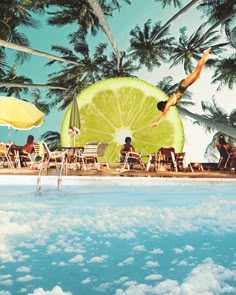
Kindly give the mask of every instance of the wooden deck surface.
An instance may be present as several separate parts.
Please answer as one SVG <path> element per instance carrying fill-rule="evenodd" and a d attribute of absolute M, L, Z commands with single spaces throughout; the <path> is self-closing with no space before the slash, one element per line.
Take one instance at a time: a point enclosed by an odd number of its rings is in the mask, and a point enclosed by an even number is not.
<path fill-rule="evenodd" d="M 146 171 L 139 169 L 134 169 L 128 170 L 120 169 L 119 164 L 111 164 L 109 169 L 108 169 L 102 165 L 101 170 L 92 169 L 88 169 L 87 171 L 82 170 L 78 170 L 68 169 L 67 175 L 63 172 L 63 176 L 76 176 L 76 175 L 81 176 L 110 176 L 133 177 L 162 177 L 187 178 L 185 177 L 194 178 L 236 178 L 236 174 L 235 171 L 217 170 L 205 169 L 204 171 L 194 170 L 194 172 L 188 171 L 177 171 L 179 172 L 171 171 Z M 15 175 L 13 176 L 20 175 L 38 175 L 38 169 L 31 169 L 27 167 L 22 168 L 16 168 L 12 169 L 6 168 L 0 168 L 0 175 L 10 175 L 8 176 Z M 58 175 L 58 170 L 51 168 L 46 171 L 45 169 L 42 175 Z"/>

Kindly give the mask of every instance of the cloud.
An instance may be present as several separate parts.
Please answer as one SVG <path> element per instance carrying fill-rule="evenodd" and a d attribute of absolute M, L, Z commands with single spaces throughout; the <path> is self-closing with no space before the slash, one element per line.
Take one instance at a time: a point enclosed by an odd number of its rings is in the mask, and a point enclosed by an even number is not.
<path fill-rule="evenodd" d="M 70 263 L 82 263 L 84 261 L 84 257 L 81 255 L 79 254 L 69 260 Z"/>
<path fill-rule="evenodd" d="M 91 282 L 91 278 L 87 277 L 89 278 L 87 278 L 83 280 L 82 280 L 81 284 L 87 284 Z"/>
<path fill-rule="evenodd" d="M 155 267 L 159 266 L 159 263 L 156 261 L 147 261 L 146 264 L 147 267 Z"/>
<path fill-rule="evenodd" d="M 30 293 L 27 295 L 72 295 L 72 293 L 70 292 L 65 292 L 60 288 L 62 287 L 57 286 L 55 287 L 50 291 L 44 291 L 44 289 L 40 288 L 35 289 L 33 292 L 34 293 Z"/>
<path fill-rule="evenodd" d="M 0 281 L 0 285 L 9 285 L 7 286 L 13 285 L 13 280 L 9 279 L 5 280 Z"/>
<path fill-rule="evenodd" d="M 30 275 L 25 275 L 27 276 L 20 277 L 16 279 L 16 281 L 21 282 L 26 282 L 34 280 L 34 277 Z"/>
<path fill-rule="evenodd" d="M 145 284 L 139 284 L 136 282 L 126 282 L 127 290 L 117 289 L 115 295 L 122 295 L 139 294 L 143 295 L 147 294 L 170 295 L 194 295 L 198 294 L 205 295 L 224 294 L 227 293 L 236 294 L 236 288 L 229 285 L 229 281 L 236 281 L 236 270 L 230 270 L 220 265 L 218 265 L 210 258 L 206 258 L 203 262 L 195 267 L 187 276 L 184 280 L 182 284 L 180 284 L 175 280 L 167 279 L 154 286 L 153 287 Z M 147 276 L 151 278 L 153 275 Z"/>
<path fill-rule="evenodd" d="M 47 250 L 47 254 L 52 255 L 50 254 L 61 252 L 62 250 L 55 245 L 48 245 Z"/>
<path fill-rule="evenodd" d="M 154 254 L 162 254 L 165 252 L 163 250 L 159 248 L 156 248 L 154 249 L 149 253 Z"/>
<path fill-rule="evenodd" d="M 119 237 L 120 239 L 124 239 L 128 240 L 132 239 L 136 237 L 134 233 L 130 231 L 129 231 L 125 233 L 122 233 Z"/>
<path fill-rule="evenodd" d="M 158 274 L 152 274 L 147 276 L 143 279 L 148 280 L 153 280 L 151 281 L 155 280 L 159 280 L 162 279 L 162 275 Z"/>
<path fill-rule="evenodd" d="M 182 254 L 183 252 L 183 250 L 179 248 L 175 248 L 173 249 L 176 254 Z"/>
<path fill-rule="evenodd" d="M 138 246 L 134 246 L 132 249 L 136 251 L 145 251 L 146 250 L 144 245 L 136 245 Z"/>
<path fill-rule="evenodd" d="M 0 289 L 0 295 L 11 295 L 11 292 L 7 291 L 1 291 Z"/>
<path fill-rule="evenodd" d="M 132 264 L 133 263 L 135 259 L 132 257 L 130 257 L 128 258 L 122 262 L 118 263 L 118 266 L 122 266 Z"/>
<path fill-rule="evenodd" d="M 98 256 L 94 256 L 96 257 L 92 257 L 89 261 L 91 263 L 102 263 L 105 259 L 105 257 L 104 256 L 100 257 Z"/>
<path fill-rule="evenodd" d="M 184 251 L 185 251 L 189 252 L 194 251 L 194 247 L 190 246 L 191 245 L 187 245 L 184 247 Z"/>
<path fill-rule="evenodd" d="M 20 266 L 22 267 L 18 267 L 16 270 L 16 272 L 30 272 L 30 268 L 25 266 Z"/>

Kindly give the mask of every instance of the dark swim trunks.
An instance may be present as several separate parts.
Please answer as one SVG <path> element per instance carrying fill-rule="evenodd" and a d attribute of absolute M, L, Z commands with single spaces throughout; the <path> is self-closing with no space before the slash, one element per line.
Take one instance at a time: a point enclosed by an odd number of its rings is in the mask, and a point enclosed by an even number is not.
<path fill-rule="evenodd" d="M 183 78 L 179 84 L 177 91 L 175 93 L 176 97 L 176 101 L 175 105 L 177 104 L 182 97 L 187 88 L 186 84 L 185 86 L 185 81 Z"/>

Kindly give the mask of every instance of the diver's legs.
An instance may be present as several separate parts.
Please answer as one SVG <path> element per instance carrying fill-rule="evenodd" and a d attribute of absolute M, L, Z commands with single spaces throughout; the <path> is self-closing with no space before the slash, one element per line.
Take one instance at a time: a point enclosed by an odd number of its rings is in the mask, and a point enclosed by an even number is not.
<path fill-rule="evenodd" d="M 184 79 L 185 84 L 187 87 L 194 83 L 199 77 L 203 67 L 208 59 L 209 51 L 210 53 L 211 48 L 208 48 L 208 49 L 204 51 L 202 56 L 197 65 L 195 69 L 189 76 Z"/>

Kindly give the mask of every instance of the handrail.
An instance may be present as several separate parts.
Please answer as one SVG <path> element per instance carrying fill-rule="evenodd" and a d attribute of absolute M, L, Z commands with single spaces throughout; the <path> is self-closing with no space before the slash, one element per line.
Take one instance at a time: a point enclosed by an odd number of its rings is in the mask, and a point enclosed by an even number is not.
<path fill-rule="evenodd" d="M 62 175 L 64 167 L 65 163 L 66 165 L 66 176 L 67 174 L 67 152 L 64 152 L 62 158 L 61 165 L 58 176 L 58 181 L 57 183 L 58 189 L 61 189 L 62 185 Z"/>
<path fill-rule="evenodd" d="M 37 179 L 37 190 L 40 191 L 41 189 L 41 175 L 42 171 L 44 168 L 44 164 L 45 160 L 44 162 L 46 155 L 46 153 L 44 153 L 42 157 L 38 168 L 39 170 L 38 176 Z"/>

